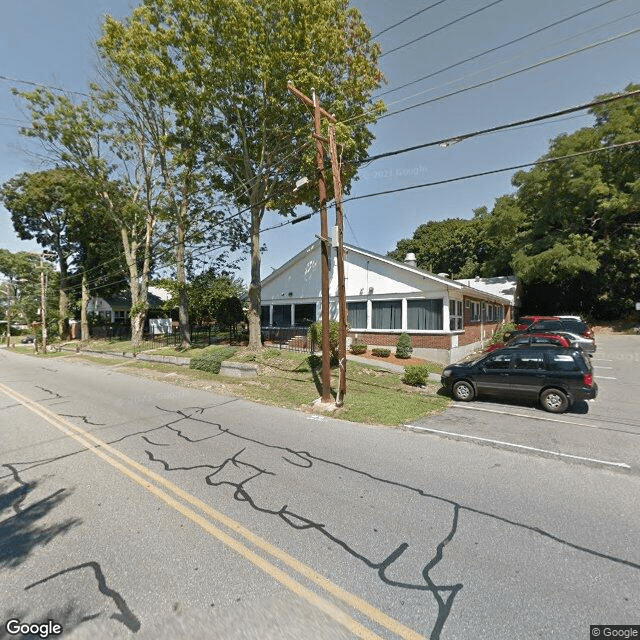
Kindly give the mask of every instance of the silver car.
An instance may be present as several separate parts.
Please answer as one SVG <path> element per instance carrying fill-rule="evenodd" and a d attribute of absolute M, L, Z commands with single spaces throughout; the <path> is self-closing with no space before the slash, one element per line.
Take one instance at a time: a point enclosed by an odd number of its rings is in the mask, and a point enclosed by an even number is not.
<path fill-rule="evenodd" d="M 596 350 L 595 339 L 585 337 L 575 333 L 560 331 L 555 331 L 552 333 L 566 337 L 569 341 L 571 347 L 580 348 L 589 356 L 593 356 Z"/>

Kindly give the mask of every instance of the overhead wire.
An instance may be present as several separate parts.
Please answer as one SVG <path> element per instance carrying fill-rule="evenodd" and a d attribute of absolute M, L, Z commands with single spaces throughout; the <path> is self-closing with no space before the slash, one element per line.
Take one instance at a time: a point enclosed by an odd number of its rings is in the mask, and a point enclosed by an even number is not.
<path fill-rule="evenodd" d="M 424 8 L 417 11 L 403 19 L 395 23 L 372 35 L 370 39 L 374 39 L 395 28 L 403 24 L 429 10 L 437 6 L 442 4 L 448 0 L 438 0 L 438 1 Z"/>
<path fill-rule="evenodd" d="M 405 43 L 387 51 L 382 53 L 379 57 L 384 57 L 424 39 L 466 19 L 490 8 L 504 1 L 505 0 L 493 0 L 493 1 L 456 19 L 445 24 Z"/>
<path fill-rule="evenodd" d="M 352 196 L 343 200 L 343 202 L 358 200 L 427 187 L 436 186 L 489 175 L 511 171 L 568 160 L 582 156 L 600 153 L 606 151 L 615 150 L 633 146 L 640 145 L 640 140 L 635 140 L 629 142 L 617 144 L 555 157 L 542 159 L 534 162 L 521 164 L 498 169 L 491 170 L 425 183 L 403 187 L 357 196 Z"/>
<path fill-rule="evenodd" d="M 640 27 L 632 30 L 565 53 L 545 59 L 536 63 L 502 75 L 482 81 L 472 85 L 458 89 L 442 95 L 393 111 L 382 114 L 379 119 L 386 118 L 395 115 L 463 93 L 475 89 L 492 84 L 501 80 L 512 77 L 548 64 L 562 60 L 572 56 L 621 39 L 636 34 L 640 32 Z"/>
<path fill-rule="evenodd" d="M 569 21 L 617 0 L 604 0 L 604 1 L 569 16 L 553 22 L 535 30 L 504 43 L 485 50 L 479 53 L 454 63 L 394 88 L 388 89 L 375 95 L 376 99 L 381 97 L 408 87 L 452 69 L 471 61 L 476 60 L 484 56 L 522 41 L 551 28 Z"/>
<path fill-rule="evenodd" d="M 569 114 L 618 101 L 623 99 L 636 97 L 640 96 L 640 90 L 621 93 L 587 103 L 520 120 L 466 133 L 403 148 L 374 155 L 358 161 L 357 164 L 361 164 L 433 146 L 454 144 L 475 137 L 526 125 Z"/>

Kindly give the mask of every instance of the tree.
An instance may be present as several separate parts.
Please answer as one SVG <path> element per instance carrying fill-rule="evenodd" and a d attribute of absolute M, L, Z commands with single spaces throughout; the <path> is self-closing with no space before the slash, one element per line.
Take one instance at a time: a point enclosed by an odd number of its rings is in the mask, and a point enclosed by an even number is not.
<path fill-rule="evenodd" d="M 640 237 L 640 150 L 637 145 L 626 148 L 582 156 L 563 161 L 539 165 L 530 171 L 516 174 L 512 182 L 518 187 L 517 204 L 530 221 L 514 257 L 515 272 L 527 283 L 546 283 L 552 286 L 548 294 L 549 304 L 553 305 L 554 285 L 576 292 L 576 309 L 601 316 L 615 317 L 631 310 L 640 293 L 640 253 L 638 249 Z M 591 109 L 596 119 L 594 126 L 555 138 L 545 159 L 637 140 L 640 120 L 640 105 L 635 98 L 627 98 Z M 625 91 L 637 90 L 640 85 L 629 85 Z"/>
<path fill-rule="evenodd" d="M 288 80 L 309 92 L 312 86 L 341 124 L 337 130 L 346 168 L 343 182 L 347 187 L 355 175 L 356 165 L 348 162 L 362 156 L 373 138 L 368 128 L 381 109 L 371 108 L 371 94 L 379 85 L 382 77 L 377 67 L 378 48 L 357 10 L 348 7 L 348 0 L 148 0 L 122 23 L 108 17 L 104 30 L 110 50 L 116 51 L 122 42 L 127 55 L 135 54 L 135 75 L 143 80 L 166 77 L 171 84 L 162 94 L 176 113 L 176 123 L 191 127 L 198 124 L 208 140 L 207 152 L 212 164 L 218 167 L 213 186 L 224 189 L 241 219 L 247 210 L 250 227 L 251 269 L 248 313 L 251 349 L 260 349 L 260 228 L 266 209 L 291 216 L 297 203 L 316 204 L 311 188 L 293 193 L 292 185 L 300 175 L 314 175 L 314 153 L 310 138 L 310 117 L 287 91 Z M 193 105 L 188 113 L 185 105 Z"/>
<path fill-rule="evenodd" d="M 39 259 L 37 255 L 26 252 L 13 253 L 5 249 L 0 249 L 0 317 L 7 322 L 7 332 L 9 332 L 9 325 L 18 320 L 30 324 L 38 320 L 40 304 L 40 278 Z"/>
<path fill-rule="evenodd" d="M 189 245 L 199 246 L 205 237 L 211 245 L 227 243 L 234 251 L 243 240 L 242 220 L 237 218 L 224 224 L 219 223 L 226 216 L 216 197 L 215 167 L 211 163 L 212 158 L 218 160 L 216 152 L 211 152 L 212 143 L 222 134 L 218 120 L 212 113 L 208 98 L 185 70 L 165 63 L 160 73 L 148 73 L 149 38 L 159 35 L 146 32 L 141 36 L 140 27 L 149 17 L 150 6 L 135 11 L 132 17 L 121 22 L 107 19 L 98 47 L 103 65 L 102 77 L 106 91 L 103 95 L 103 102 L 111 111 L 117 103 L 118 109 L 134 121 L 153 152 L 163 187 L 163 212 L 158 222 L 166 229 L 167 246 L 162 255 L 167 256 L 163 261 L 176 275 L 179 322 L 183 349 L 190 345 L 187 285 L 187 264 Z M 156 49 L 169 56 L 164 43 L 156 42 Z"/>
<path fill-rule="evenodd" d="M 481 232 L 482 219 L 468 220 L 454 218 L 441 221 L 431 221 L 419 226 L 414 233 L 412 238 L 400 240 L 395 249 L 387 255 L 400 262 L 404 262 L 407 253 L 411 252 L 415 254 L 418 267 L 433 273 L 447 273 L 452 278 L 473 277 L 478 274 L 484 255 L 483 236 Z"/>
<path fill-rule="evenodd" d="M 147 294 L 149 277 L 152 269 L 156 225 L 161 205 L 159 201 L 161 180 L 158 178 L 154 152 L 150 151 L 139 121 L 125 113 L 117 114 L 117 104 L 108 100 L 102 93 L 92 101 L 86 101 L 76 104 L 67 97 L 56 95 L 46 89 L 38 89 L 33 92 L 16 93 L 26 100 L 31 116 L 32 124 L 21 131 L 25 136 L 39 140 L 53 163 L 76 170 L 92 183 L 106 210 L 107 214 L 117 227 L 122 244 L 132 301 L 131 318 L 131 333 L 134 347 L 141 343 L 148 307 Z"/>

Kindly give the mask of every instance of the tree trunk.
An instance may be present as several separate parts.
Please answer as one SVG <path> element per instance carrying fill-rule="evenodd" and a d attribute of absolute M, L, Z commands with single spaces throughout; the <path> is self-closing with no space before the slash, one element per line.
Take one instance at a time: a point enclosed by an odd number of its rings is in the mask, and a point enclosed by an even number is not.
<path fill-rule="evenodd" d="M 86 272 L 83 272 L 82 277 L 81 313 L 81 342 L 87 342 L 90 338 L 89 326 L 87 308 L 88 310 L 89 296 L 88 281 Z"/>
<path fill-rule="evenodd" d="M 177 245 L 176 250 L 177 272 L 177 277 L 179 296 L 179 328 L 181 335 L 181 349 L 188 349 L 191 345 L 189 326 L 188 296 L 187 289 L 185 263 L 185 228 L 183 223 L 183 219 L 184 212 L 181 212 L 180 219 L 177 226 Z"/>
<path fill-rule="evenodd" d="M 249 305 L 247 316 L 249 328 L 249 341 L 248 348 L 252 351 L 260 351 L 263 347 L 261 339 L 261 281 L 260 272 L 261 262 L 259 226 L 261 217 L 258 212 L 252 209 L 251 234 L 251 280 L 248 291 Z"/>

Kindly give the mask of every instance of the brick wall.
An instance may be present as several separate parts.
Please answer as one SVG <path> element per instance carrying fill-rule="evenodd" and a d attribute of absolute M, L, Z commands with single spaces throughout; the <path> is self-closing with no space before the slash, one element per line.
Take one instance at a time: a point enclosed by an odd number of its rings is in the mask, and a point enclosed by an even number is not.
<path fill-rule="evenodd" d="M 407 332 L 411 337 L 413 348 L 424 348 L 447 349 L 451 349 L 451 336 L 444 334 L 433 335 L 425 334 L 415 334 Z M 360 330 L 349 332 L 349 336 L 355 340 L 355 336 L 358 335 L 358 341 L 373 346 L 378 346 L 395 347 L 400 334 L 370 333 Z"/>

